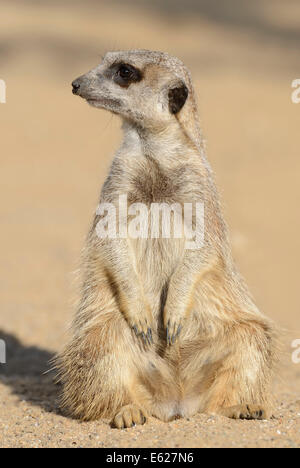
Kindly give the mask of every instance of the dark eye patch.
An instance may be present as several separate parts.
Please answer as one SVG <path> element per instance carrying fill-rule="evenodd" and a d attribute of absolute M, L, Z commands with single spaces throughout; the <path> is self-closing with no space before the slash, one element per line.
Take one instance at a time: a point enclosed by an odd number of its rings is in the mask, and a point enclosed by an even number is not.
<path fill-rule="evenodd" d="M 142 74 L 140 70 L 129 64 L 123 63 L 119 63 L 112 65 L 110 68 L 110 72 L 112 73 L 112 77 L 115 82 L 116 83 L 122 87 L 127 87 L 132 83 L 138 82 L 142 80 Z"/>

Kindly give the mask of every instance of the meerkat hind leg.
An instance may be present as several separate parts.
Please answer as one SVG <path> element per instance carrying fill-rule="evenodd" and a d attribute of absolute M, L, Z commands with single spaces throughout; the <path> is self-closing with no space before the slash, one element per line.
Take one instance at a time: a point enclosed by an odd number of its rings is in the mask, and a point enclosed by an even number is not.
<path fill-rule="evenodd" d="M 220 410 L 219 414 L 228 418 L 233 419 L 258 420 L 265 420 L 270 418 L 269 410 L 263 406 L 250 404 L 248 405 L 238 405 L 227 408 Z"/>
<path fill-rule="evenodd" d="M 256 322 L 251 321 L 238 325 L 233 326 L 224 334 L 223 349 L 232 350 L 223 361 L 221 366 L 214 376 L 212 385 L 209 391 L 209 395 L 206 409 L 210 412 L 228 417 L 234 419 L 256 419 L 260 420 L 269 419 L 272 415 L 272 400 L 270 397 L 270 380 L 271 376 L 270 369 L 272 367 L 273 353 L 273 344 L 267 324 L 257 320 Z"/>
<path fill-rule="evenodd" d="M 139 406 L 135 404 L 131 404 L 122 407 L 115 415 L 111 422 L 112 427 L 120 429 L 129 428 L 133 427 L 137 425 L 143 425 L 146 423 L 148 415 L 147 415 L 146 411 Z"/>

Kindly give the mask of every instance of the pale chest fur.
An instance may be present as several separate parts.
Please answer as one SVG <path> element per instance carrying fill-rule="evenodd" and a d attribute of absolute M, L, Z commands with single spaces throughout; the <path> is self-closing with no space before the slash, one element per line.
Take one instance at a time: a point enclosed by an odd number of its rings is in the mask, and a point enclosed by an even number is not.
<path fill-rule="evenodd" d="M 200 167 L 193 162 L 176 161 L 176 159 L 171 163 L 151 156 L 145 156 L 140 158 L 127 159 L 126 163 L 116 160 L 111 170 L 109 177 L 106 182 L 103 193 L 105 199 L 111 201 L 116 198 L 121 194 L 127 194 L 128 199 L 128 203 L 143 203 L 147 205 L 154 203 L 190 203 L 203 201 L 204 197 L 204 189 L 203 180 Z"/>

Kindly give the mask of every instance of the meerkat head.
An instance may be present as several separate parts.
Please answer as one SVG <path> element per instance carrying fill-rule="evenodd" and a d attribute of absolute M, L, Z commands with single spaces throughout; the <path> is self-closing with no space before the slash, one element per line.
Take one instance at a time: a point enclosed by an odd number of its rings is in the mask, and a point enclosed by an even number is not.
<path fill-rule="evenodd" d="M 144 128 L 161 128 L 169 124 L 182 115 L 181 121 L 191 120 L 191 112 L 196 112 L 193 89 L 189 72 L 180 60 L 165 53 L 141 50 L 133 51 L 110 52 L 105 55 L 101 64 L 73 82 L 73 93 L 83 98 L 94 107 L 106 109 Z"/>

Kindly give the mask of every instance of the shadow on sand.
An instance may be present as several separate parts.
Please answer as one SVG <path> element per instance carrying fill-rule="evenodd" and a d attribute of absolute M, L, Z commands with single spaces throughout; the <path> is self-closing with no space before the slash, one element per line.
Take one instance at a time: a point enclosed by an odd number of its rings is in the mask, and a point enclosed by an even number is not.
<path fill-rule="evenodd" d="M 0 339 L 4 341 L 6 346 L 6 364 L 0 364 L 0 381 L 11 388 L 14 394 L 18 396 L 19 398 L 39 407 L 48 412 L 59 413 L 57 402 L 59 386 L 54 383 L 54 375 L 52 371 L 45 374 L 51 367 L 50 361 L 55 357 L 50 351 L 33 346 L 25 346 L 14 336 L 0 330 Z"/>

